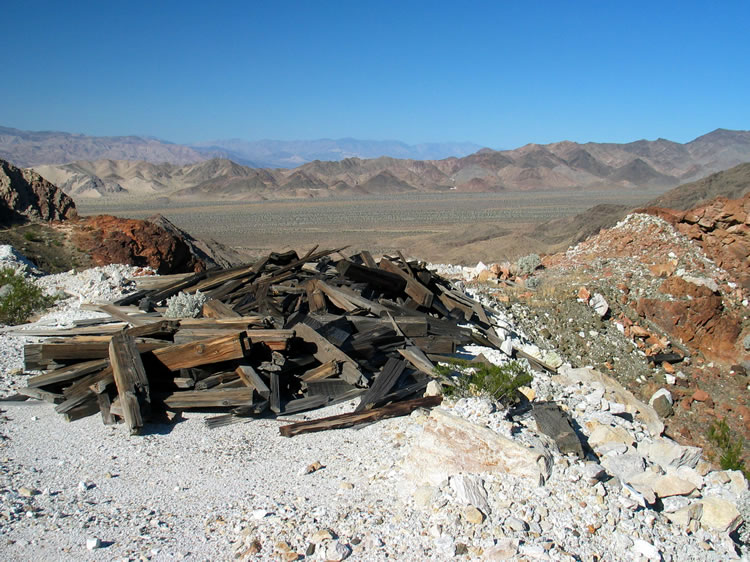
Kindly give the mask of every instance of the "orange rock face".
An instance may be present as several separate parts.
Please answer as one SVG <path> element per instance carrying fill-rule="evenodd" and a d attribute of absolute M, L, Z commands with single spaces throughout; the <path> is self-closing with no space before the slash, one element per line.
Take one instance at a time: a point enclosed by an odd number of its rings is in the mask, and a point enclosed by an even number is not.
<path fill-rule="evenodd" d="M 195 271 L 203 271 L 205 267 L 203 262 L 193 256 L 185 242 L 162 228 L 147 221 L 132 219 L 125 219 L 107 215 L 84 218 L 77 222 L 73 238 L 75 245 L 89 254 L 96 265 L 115 263 L 152 267 L 160 274 L 165 274 Z"/>

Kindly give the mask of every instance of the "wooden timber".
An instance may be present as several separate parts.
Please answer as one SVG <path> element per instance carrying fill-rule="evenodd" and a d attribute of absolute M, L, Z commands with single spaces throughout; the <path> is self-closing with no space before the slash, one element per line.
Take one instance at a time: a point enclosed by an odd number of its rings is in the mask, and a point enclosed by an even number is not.
<path fill-rule="evenodd" d="M 240 388 L 218 389 L 212 389 L 196 391 L 182 391 L 173 393 L 165 397 L 163 401 L 166 406 L 172 409 L 206 408 L 239 406 L 252 404 L 252 398 L 253 388 L 242 387 Z"/>
<path fill-rule="evenodd" d="M 229 306 L 221 301 L 214 299 L 210 299 L 203 304 L 202 311 L 204 317 L 209 318 L 238 318 L 241 316 Z"/>
<path fill-rule="evenodd" d="M 31 377 L 27 381 L 27 386 L 31 388 L 37 388 L 49 386 L 74 380 L 90 373 L 101 370 L 108 366 L 109 360 L 99 359 L 67 366 L 43 374 Z"/>
<path fill-rule="evenodd" d="M 243 358 L 245 351 L 243 332 L 237 332 L 231 334 L 214 338 L 201 340 L 189 343 L 174 345 L 153 350 L 153 354 L 164 366 L 173 371 L 183 368 L 191 367 L 224 361 Z"/>
<path fill-rule="evenodd" d="M 150 393 L 149 384 L 143 364 L 135 342 L 134 338 L 123 333 L 113 337 L 109 345 L 109 354 L 119 398 L 125 422 L 131 434 L 139 432 L 150 415 Z M 94 400 L 97 412 L 99 409 L 98 402 Z"/>
<path fill-rule="evenodd" d="M 442 401 L 442 396 L 430 396 L 399 402 L 364 412 L 355 412 L 337 415 L 319 419 L 300 422 L 280 427 L 279 431 L 282 436 L 290 437 L 301 434 L 341 428 L 351 427 L 358 424 L 375 421 L 392 417 L 407 415 L 418 408 L 427 408 L 439 405 Z"/>
<path fill-rule="evenodd" d="M 370 409 L 389 393 L 396 384 L 406 367 L 406 362 L 392 357 L 390 357 L 379 374 L 375 377 L 374 382 L 363 396 L 360 402 L 354 411 L 359 412 L 366 409 Z"/>
<path fill-rule="evenodd" d="M 271 391 L 255 370 L 249 365 L 239 365 L 235 371 L 240 377 L 246 385 L 254 389 L 263 399 L 269 399 Z"/>
<path fill-rule="evenodd" d="M 322 363 L 327 363 L 334 361 L 340 363 L 341 368 L 340 377 L 353 385 L 358 385 L 366 382 L 357 364 L 345 353 L 336 347 L 310 327 L 304 324 L 296 324 L 295 329 L 297 335 L 307 342 L 312 343 L 317 347 L 313 354 L 316 359 Z"/>

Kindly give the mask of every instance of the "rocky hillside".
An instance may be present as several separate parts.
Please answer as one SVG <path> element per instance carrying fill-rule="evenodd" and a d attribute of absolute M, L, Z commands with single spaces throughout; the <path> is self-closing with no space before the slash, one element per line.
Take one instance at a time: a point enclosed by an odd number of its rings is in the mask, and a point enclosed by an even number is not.
<path fill-rule="evenodd" d="M 35 221 L 50 221 L 70 219 L 77 216 L 75 204 L 71 198 L 62 191 L 33 171 L 20 169 L 5 161 L 0 160 L 0 227 L 6 227 L 11 225 Z"/>
<path fill-rule="evenodd" d="M 83 196 L 99 196 L 121 192 L 162 194 L 177 198 L 250 200 L 343 195 L 391 194 L 409 192 L 480 192 L 578 188 L 619 188 L 672 187 L 750 160 L 750 132 L 719 129 L 685 144 L 664 140 L 634 142 L 629 144 L 560 142 L 547 145 L 530 144 L 514 150 L 498 151 L 486 149 L 462 158 L 448 158 L 441 160 L 420 160 L 383 157 L 372 159 L 348 158 L 338 161 L 313 161 L 292 169 L 251 169 L 224 158 L 184 166 L 170 164 L 156 165 L 142 162 L 94 161 L 77 162 L 72 164 L 36 167 L 37 171 L 70 192 Z"/>

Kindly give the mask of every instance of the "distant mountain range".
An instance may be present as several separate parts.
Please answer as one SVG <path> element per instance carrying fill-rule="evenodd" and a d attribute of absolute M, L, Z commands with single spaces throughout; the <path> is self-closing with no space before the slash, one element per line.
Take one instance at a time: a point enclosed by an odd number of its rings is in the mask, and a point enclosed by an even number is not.
<path fill-rule="evenodd" d="M 461 157 L 472 153 L 483 147 L 472 143 L 428 143 L 412 145 L 397 141 L 374 141 L 349 138 L 300 141 L 285 141 L 271 140 L 249 141 L 238 139 L 222 140 L 186 145 L 176 144 L 153 138 L 133 136 L 99 137 L 48 131 L 36 132 L 0 127 L 0 157 L 22 167 L 52 164 L 65 164 L 77 161 L 114 160 L 136 160 L 157 164 L 166 163 L 182 165 L 218 158 L 225 158 L 250 167 L 291 168 L 316 160 L 340 160 L 351 157 L 372 158 L 383 156 L 417 159 L 440 159 L 452 156 Z"/>
<path fill-rule="evenodd" d="M 717 130 L 682 144 L 663 139 L 652 141 L 642 140 L 626 144 L 561 142 L 544 145 L 531 144 L 512 150 L 498 151 L 483 149 L 467 156 L 432 160 L 402 159 L 383 157 L 370 159 L 348 158 L 337 161 L 314 160 L 292 169 L 252 168 L 221 157 L 186 165 L 114 160 L 81 161 L 69 164 L 34 166 L 35 171 L 70 194 L 78 197 L 99 196 L 118 193 L 159 194 L 175 198 L 253 200 L 298 197 L 313 197 L 443 191 L 480 192 L 578 188 L 582 189 L 668 187 L 695 180 L 750 160 L 750 131 Z M 175 145 L 164 145 L 175 149 L 175 158 L 182 153 L 176 149 L 193 150 Z"/>

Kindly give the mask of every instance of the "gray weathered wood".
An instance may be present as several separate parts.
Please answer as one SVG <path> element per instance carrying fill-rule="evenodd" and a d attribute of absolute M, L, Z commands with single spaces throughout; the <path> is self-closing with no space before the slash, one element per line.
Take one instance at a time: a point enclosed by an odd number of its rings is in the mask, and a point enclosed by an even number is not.
<path fill-rule="evenodd" d="M 137 348 L 134 338 L 123 333 L 113 337 L 109 345 L 109 354 L 119 398 L 125 422 L 131 434 L 139 432 L 150 415 L 150 389 L 144 366 Z M 94 400 L 97 412 L 99 410 L 98 402 Z"/>

